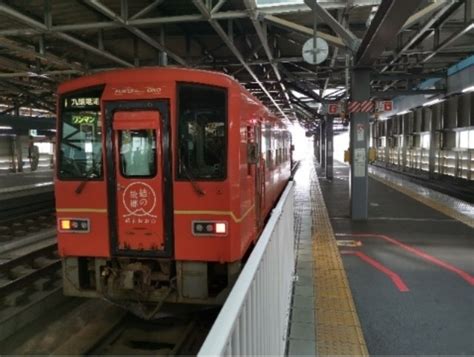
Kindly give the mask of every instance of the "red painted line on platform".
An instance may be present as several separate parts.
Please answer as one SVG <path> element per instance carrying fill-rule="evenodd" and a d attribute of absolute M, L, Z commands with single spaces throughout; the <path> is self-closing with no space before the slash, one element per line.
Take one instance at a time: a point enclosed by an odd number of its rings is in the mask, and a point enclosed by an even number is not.
<path fill-rule="evenodd" d="M 389 277 L 400 292 L 408 292 L 409 289 L 400 276 L 379 262 L 363 253 L 359 251 L 341 251 L 341 254 L 348 255 L 355 255 L 359 257 L 359 258 L 375 268 L 383 273 Z"/>
<path fill-rule="evenodd" d="M 412 247 L 397 240 L 388 236 L 379 234 L 344 234 L 335 234 L 338 236 L 366 237 L 373 237 L 383 239 L 415 255 L 436 265 L 454 273 L 458 275 L 467 282 L 474 287 L 474 277 L 468 273 L 450 264 L 430 255 L 427 253 L 417 248 Z"/>

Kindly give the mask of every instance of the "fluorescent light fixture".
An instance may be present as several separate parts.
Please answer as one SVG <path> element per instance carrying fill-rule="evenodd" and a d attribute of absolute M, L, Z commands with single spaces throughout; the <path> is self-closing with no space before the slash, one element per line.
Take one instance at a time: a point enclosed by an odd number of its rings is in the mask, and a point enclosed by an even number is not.
<path fill-rule="evenodd" d="M 445 100 L 443 99 L 437 98 L 435 99 L 434 99 L 430 101 L 424 103 L 423 105 L 424 107 L 427 106 L 433 105 L 441 102 Z"/>
<path fill-rule="evenodd" d="M 0 126 L 0 129 L 9 130 L 14 129 L 10 126 Z"/>
<path fill-rule="evenodd" d="M 474 85 L 472 86 L 470 86 L 463 89 L 462 92 L 465 93 L 474 91 Z"/>
<path fill-rule="evenodd" d="M 410 110 L 407 110 L 399 112 L 398 111 L 397 115 L 402 115 L 410 113 Z"/>

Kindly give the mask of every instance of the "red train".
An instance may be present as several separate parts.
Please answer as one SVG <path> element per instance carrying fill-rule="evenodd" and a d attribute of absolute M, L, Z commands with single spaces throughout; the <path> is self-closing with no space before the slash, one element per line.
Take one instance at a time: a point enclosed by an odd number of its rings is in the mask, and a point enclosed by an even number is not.
<path fill-rule="evenodd" d="M 58 92 L 58 128 L 57 173 L 55 183 L 58 224 L 58 244 L 63 263 L 64 291 L 68 296 L 103 297 L 117 301 L 203 303 L 221 303 L 241 270 L 241 263 L 255 242 L 269 213 L 289 179 L 291 166 L 291 137 L 284 124 L 233 79 L 223 74 L 197 70 L 170 68 L 146 68 L 112 71 L 79 78 L 60 85 Z"/>

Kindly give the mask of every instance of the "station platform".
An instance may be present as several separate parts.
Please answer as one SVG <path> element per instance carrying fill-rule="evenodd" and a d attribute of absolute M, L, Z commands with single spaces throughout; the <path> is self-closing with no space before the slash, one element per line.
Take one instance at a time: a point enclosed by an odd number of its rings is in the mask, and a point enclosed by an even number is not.
<path fill-rule="evenodd" d="M 45 170 L 43 171 L 15 173 L 0 174 L 0 200 L 21 196 L 25 194 L 27 195 L 32 193 L 52 191 L 54 182 L 53 177 L 53 170 Z"/>
<path fill-rule="evenodd" d="M 295 178 L 295 229 L 297 233 L 297 277 L 294 289 L 287 354 L 295 355 L 474 355 L 474 206 L 422 187 L 381 169 L 371 168 L 369 180 L 369 219 L 365 221 L 351 221 L 349 213 L 349 167 L 342 163 L 334 163 L 334 180 L 327 180 L 317 173 L 322 170 L 310 159 L 302 162 Z"/>

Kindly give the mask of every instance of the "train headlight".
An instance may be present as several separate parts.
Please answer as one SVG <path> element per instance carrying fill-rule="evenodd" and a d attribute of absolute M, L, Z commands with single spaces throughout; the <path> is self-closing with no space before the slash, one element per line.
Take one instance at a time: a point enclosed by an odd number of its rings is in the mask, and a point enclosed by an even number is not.
<path fill-rule="evenodd" d="M 70 230 L 71 228 L 71 221 L 68 219 L 63 219 L 65 220 L 60 220 L 60 226 L 61 230 Z"/>
<path fill-rule="evenodd" d="M 192 221 L 192 231 L 193 235 L 198 236 L 226 236 L 228 232 L 228 223 L 224 221 Z"/>
<path fill-rule="evenodd" d="M 218 234 L 226 234 L 227 232 L 227 227 L 226 223 L 222 223 L 220 222 L 215 224 L 215 232 Z"/>
<path fill-rule="evenodd" d="M 81 218 L 82 219 L 74 218 L 60 218 L 58 223 L 58 227 L 60 232 L 83 233 L 88 233 L 90 230 L 90 223 L 89 219 L 85 219 Z"/>

